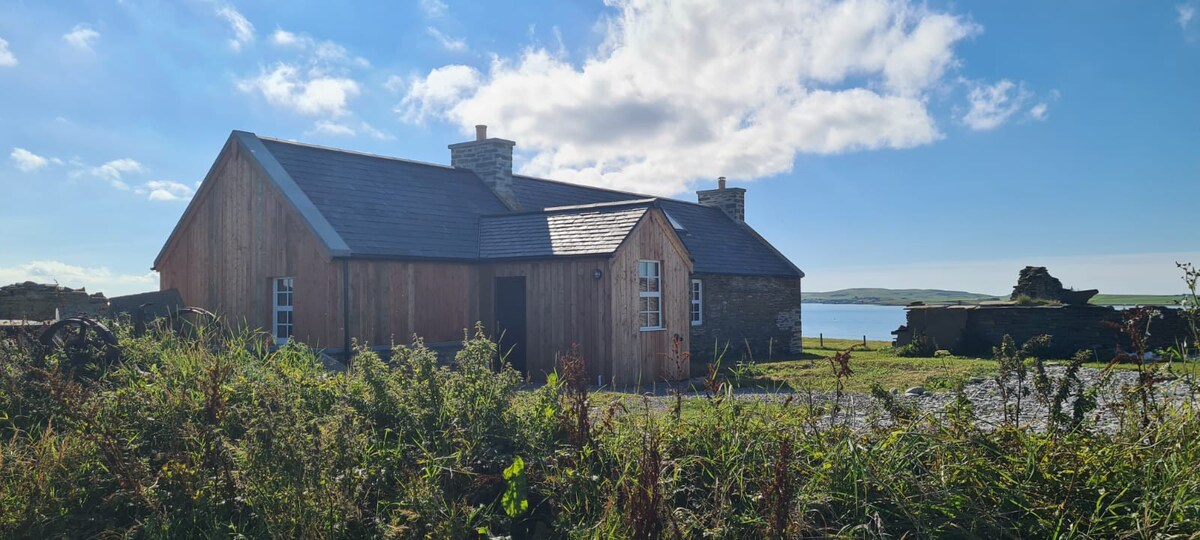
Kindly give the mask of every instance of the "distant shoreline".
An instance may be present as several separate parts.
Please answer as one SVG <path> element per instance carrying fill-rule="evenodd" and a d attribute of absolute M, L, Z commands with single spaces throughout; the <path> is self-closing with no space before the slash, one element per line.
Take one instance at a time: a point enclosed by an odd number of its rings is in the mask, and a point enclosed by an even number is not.
<path fill-rule="evenodd" d="M 803 294 L 802 303 L 825 304 L 896 306 L 905 306 L 915 302 L 932 303 L 962 303 L 966 304 L 988 301 L 1007 300 L 1008 296 L 997 296 L 978 293 L 932 289 L 901 289 L 858 288 L 824 292 L 808 292 Z M 1105 306 L 1130 305 L 1154 305 L 1169 306 L 1178 305 L 1183 295 L 1151 295 L 1099 294 L 1091 300 L 1090 304 Z"/>

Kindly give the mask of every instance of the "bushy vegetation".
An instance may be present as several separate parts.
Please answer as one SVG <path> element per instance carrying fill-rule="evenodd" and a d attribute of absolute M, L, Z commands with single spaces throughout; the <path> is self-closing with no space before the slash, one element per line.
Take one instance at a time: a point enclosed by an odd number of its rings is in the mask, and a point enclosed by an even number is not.
<path fill-rule="evenodd" d="M 1053 431 L 1035 432 L 1013 422 L 993 430 L 979 428 L 964 397 L 940 417 L 921 417 L 893 401 L 890 420 L 865 431 L 851 431 L 828 406 L 738 400 L 718 380 L 682 414 L 685 397 L 660 410 L 645 399 L 596 402 L 586 384 L 586 359 L 569 354 L 546 385 L 526 391 L 511 368 L 494 369 L 497 347 L 479 334 L 467 339 L 452 366 L 444 366 L 419 342 L 395 349 L 387 360 L 362 350 L 344 372 L 326 370 L 315 354 L 294 345 L 272 352 L 253 346 L 254 337 L 223 340 L 220 346 L 167 334 L 122 337 L 118 361 L 101 372 L 62 369 L 71 363 L 8 341 L 0 352 L 0 537 L 76 537 L 481 538 L 485 537 L 690 538 L 900 537 L 1051 537 L 1185 536 L 1200 529 L 1200 421 L 1191 402 L 1139 410 L 1140 400 L 1129 400 L 1129 427 L 1109 436 L 1060 409 Z M 839 380 L 854 377 L 851 352 L 832 365 Z M 1048 385 L 1039 394 L 1054 396 L 1061 390 Z"/>

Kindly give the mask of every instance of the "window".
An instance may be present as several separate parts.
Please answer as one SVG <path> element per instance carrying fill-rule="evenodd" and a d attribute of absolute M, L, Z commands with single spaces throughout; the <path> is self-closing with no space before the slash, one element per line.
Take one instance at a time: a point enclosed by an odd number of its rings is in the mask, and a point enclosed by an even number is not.
<path fill-rule="evenodd" d="M 274 335 L 278 344 L 286 344 L 293 334 L 293 277 L 282 277 L 273 279 L 273 299 Z"/>
<path fill-rule="evenodd" d="M 690 321 L 693 326 L 701 325 L 703 321 L 702 314 L 702 285 L 701 280 L 691 279 L 690 298 Z"/>
<path fill-rule="evenodd" d="M 639 305 L 640 325 L 642 330 L 657 330 L 662 329 L 661 286 L 661 263 L 657 261 L 639 261 Z"/>

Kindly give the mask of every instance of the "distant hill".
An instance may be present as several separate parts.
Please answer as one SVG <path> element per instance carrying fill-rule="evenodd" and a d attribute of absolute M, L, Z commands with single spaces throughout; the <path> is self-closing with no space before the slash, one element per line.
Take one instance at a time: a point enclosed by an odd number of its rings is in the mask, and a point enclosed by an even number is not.
<path fill-rule="evenodd" d="M 1007 296 L 1001 297 L 978 293 L 932 289 L 851 288 L 827 292 L 803 292 L 803 301 L 807 303 L 838 304 L 861 304 L 903 306 L 914 302 L 935 303 L 970 303 L 986 301 L 1008 300 Z M 1158 305 L 1169 306 L 1176 305 L 1183 296 L 1173 295 L 1137 295 L 1099 294 L 1091 299 L 1091 303 L 1099 305 Z"/>
<path fill-rule="evenodd" d="M 1112 294 L 1099 294 L 1091 299 L 1090 303 L 1101 305 L 1144 305 L 1167 306 L 1174 306 L 1178 304 L 1179 300 L 1183 299 L 1183 295 L 1134 295 Z"/>
<path fill-rule="evenodd" d="M 897 289 L 875 288 L 853 288 L 827 292 L 803 292 L 803 302 L 833 304 L 866 304 L 904 306 L 913 302 L 942 303 L 964 302 L 965 303 L 1008 299 L 991 295 L 958 291 L 952 291 L 933 289 Z"/>

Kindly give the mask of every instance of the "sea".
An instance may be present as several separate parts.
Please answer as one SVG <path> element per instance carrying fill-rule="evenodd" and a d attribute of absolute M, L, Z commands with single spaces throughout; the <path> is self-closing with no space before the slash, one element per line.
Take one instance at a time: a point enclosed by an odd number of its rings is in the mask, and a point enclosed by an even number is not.
<path fill-rule="evenodd" d="M 803 336 L 814 338 L 823 335 L 830 338 L 861 339 L 864 335 L 869 340 L 890 341 L 895 337 L 890 333 L 906 322 L 905 312 L 903 306 L 888 306 L 853 304 L 834 304 L 802 303 Z"/>

